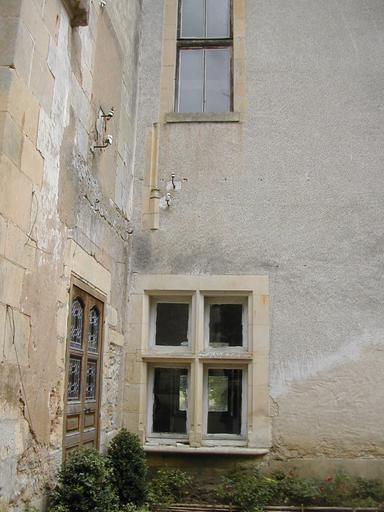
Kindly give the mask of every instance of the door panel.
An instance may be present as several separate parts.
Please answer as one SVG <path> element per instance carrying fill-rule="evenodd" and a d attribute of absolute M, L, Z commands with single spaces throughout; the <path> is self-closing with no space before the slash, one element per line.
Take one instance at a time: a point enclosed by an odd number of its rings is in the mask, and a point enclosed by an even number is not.
<path fill-rule="evenodd" d="M 64 456 L 77 447 L 98 447 L 99 427 L 99 408 L 101 356 L 102 348 L 103 302 L 76 286 L 73 285 L 69 324 L 69 337 L 67 350 L 65 411 L 64 432 Z"/>

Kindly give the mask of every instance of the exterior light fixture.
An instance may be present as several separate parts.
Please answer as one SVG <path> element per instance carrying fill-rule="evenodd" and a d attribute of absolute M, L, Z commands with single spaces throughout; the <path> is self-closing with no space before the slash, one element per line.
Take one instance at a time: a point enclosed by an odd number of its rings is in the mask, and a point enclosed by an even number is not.
<path fill-rule="evenodd" d="M 112 135 L 108 135 L 105 139 L 103 145 L 93 145 L 91 149 L 93 150 L 96 149 L 102 149 L 106 148 L 111 145 L 113 144 L 113 137 Z"/>

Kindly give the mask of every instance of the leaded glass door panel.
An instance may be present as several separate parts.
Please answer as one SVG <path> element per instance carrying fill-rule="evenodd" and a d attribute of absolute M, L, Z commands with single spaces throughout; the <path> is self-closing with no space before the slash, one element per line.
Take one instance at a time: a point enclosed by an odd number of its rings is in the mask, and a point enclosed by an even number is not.
<path fill-rule="evenodd" d="M 64 434 L 64 454 L 78 447 L 98 447 L 99 407 L 101 359 L 102 346 L 103 302 L 77 286 L 73 286 L 70 310 L 68 344 L 67 351 L 65 403 Z"/>

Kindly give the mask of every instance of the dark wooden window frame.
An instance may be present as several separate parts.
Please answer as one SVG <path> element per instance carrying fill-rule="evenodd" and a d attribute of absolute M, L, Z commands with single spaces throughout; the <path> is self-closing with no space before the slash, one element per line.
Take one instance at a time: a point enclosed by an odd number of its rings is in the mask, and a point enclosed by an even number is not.
<path fill-rule="evenodd" d="M 175 90 L 175 112 L 179 112 L 179 85 L 180 79 L 179 75 L 180 59 L 180 50 L 207 49 L 230 49 L 230 112 L 233 112 L 233 77 L 234 73 L 233 56 L 233 4 L 232 0 L 229 1 L 230 17 L 230 29 L 228 38 L 189 38 L 181 37 L 181 0 L 178 0 L 177 43 L 176 69 Z M 206 112 L 203 109 L 202 112 Z"/>

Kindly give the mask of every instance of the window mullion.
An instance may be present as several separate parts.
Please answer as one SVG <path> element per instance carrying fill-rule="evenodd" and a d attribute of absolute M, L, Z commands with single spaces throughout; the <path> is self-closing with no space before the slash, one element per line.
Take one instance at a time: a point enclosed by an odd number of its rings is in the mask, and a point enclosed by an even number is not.
<path fill-rule="evenodd" d="M 203 99 L 202 112 L 205 112 L 206 110 L 206 49 L 203 49 L 203 64 L 204 68 L 203 79 L 203 85 L 202 83 L 203 89 Z"/>
<path fill-rule="evenodd" d="M 207 0 L 204 0 L 204 24 L 205 22 L 204 30 L 205 38 L 208 38 L 207 29 L 208 24 L 207 23 L 207 3 L 206 5 Z"/>

